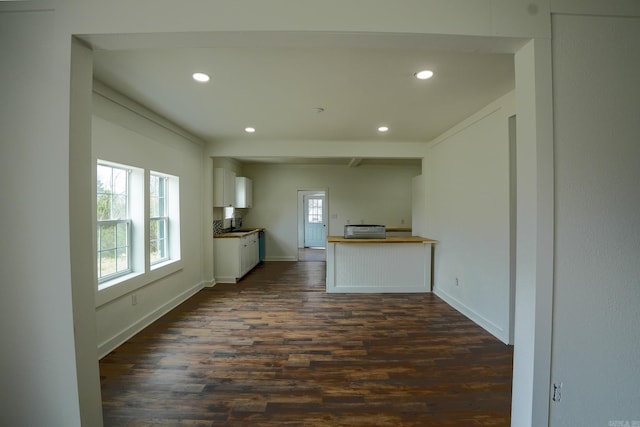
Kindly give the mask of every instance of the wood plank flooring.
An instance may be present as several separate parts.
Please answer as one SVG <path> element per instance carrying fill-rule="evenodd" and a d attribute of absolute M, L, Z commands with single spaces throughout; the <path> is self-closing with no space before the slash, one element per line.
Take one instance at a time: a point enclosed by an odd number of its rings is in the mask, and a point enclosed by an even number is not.
<path fill-rule="evenodd" d="M 203 290 L 101 360 L 100 366 L 105 426 L 508 426 L 510 421 L 512 348 L 501 343 L 432 294 L 328 294 L 324 292 L 325 263 L 321 262 L 264 262 L 238 284 L 217 286 Z"/>

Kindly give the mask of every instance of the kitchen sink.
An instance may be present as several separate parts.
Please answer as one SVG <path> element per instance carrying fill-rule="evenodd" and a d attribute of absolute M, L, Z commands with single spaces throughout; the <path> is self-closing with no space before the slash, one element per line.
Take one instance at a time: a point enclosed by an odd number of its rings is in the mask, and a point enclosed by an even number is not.
<path fill-rule="evenodd" d="M 256 232 L 260 229 L 257 228 L 238 228 L 240 229 L 236 229 L 224 231 L 220 231 L 220 232 L 215 235 L 219 235 L 238 234 L 238 235 L 249 234 Z"/>
<path fill-rule="evenodd" d="M 243 233 L 252 232 L 256 230 L 255 228 L 251 229 L 236 229 L 226 232 L 229 233 Z"/>

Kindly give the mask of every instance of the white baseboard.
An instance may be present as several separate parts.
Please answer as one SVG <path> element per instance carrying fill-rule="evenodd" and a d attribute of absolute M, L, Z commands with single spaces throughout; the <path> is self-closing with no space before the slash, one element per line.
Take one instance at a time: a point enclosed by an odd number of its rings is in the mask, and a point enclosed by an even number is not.
<path fill-rule="evenodd" d="M 508 331 L 483 316 L 468 306 L 446 292 L 440 288 L 435 287 L 432 292 L 448 304 L 484 329 L 491 334 L 504 343 L 509 345 L 509 335 Z"/>
<path fill-rule="evenodd" d="M 429 293 L 430 291 L 428 287 L 424 286 L 398 286 L 394 284 L 391 284 L 387 286 L 382 285 L 378 286 L 365 286 L 367 285 L 354 286 L 326 287 L 326 293 Z"/>
<path fill-rule="evenodd" d="M 237 283 L 238 281 L 235 276 L 223 276 L 221 277 L 216 277 L 215 282 L 216 284 L 220 283 L 224 283 L 229 284 L 229 283 L 234 284 L 232 283 Z"/>
<path fill-rule="evenodd" d="M 276 256 L 274 257 L 267 257 L 266 256 L 265 261 L 281 261 L 292 262 L 298 261 L 297 257 L 293 256 Z"/>
<path fill-rule="evenodd" d="M 139 332 L 180 304 L 188 299 L 206 286 L 207 282 L 201 282 L 186 290 L 151 312 L 120 332 L 98 345 L 98 351 L 99 359 L 101 359 L 115 349 Z"/>

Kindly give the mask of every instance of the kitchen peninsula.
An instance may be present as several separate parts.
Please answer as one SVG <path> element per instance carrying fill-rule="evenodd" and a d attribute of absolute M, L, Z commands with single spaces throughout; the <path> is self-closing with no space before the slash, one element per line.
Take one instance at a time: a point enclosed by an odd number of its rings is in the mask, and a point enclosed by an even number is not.
<path fill-rule="evenodd" d="M 418 236 L 389 236 L 382 238 L 349 239 L 339 236 L 328 236 L 327 241 L 327 253 L 326 266 L 327 270 L 326 285 L 326 292 L 362 293 L 415 292 L 431 292 L 432 248 L 438 241 Z"/>

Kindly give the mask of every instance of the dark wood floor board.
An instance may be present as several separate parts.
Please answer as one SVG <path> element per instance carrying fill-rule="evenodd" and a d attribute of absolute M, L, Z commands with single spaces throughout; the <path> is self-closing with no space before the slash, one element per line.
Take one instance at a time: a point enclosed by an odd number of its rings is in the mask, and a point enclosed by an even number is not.
<path fill-rule="evenodd" d="M 325 289 L 325 262 L 264 262 L 237 284 L 222 284 L 202 291 L 160 319 L 101 360 L 100 366 L 105 426 L 487 426 L 508 426 L 510 420 L 512 348 L 500 342 L 432 294 L 326 294 Z"/>

